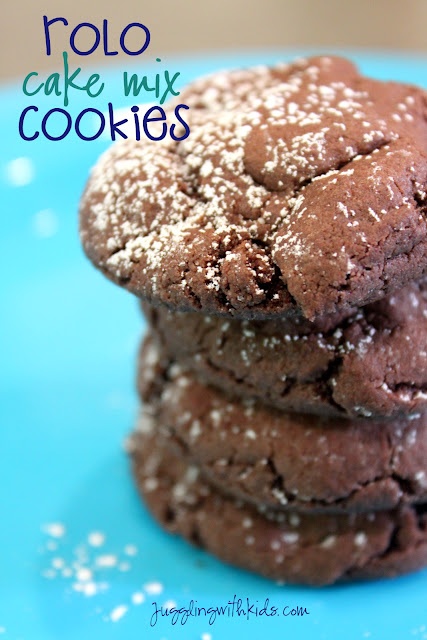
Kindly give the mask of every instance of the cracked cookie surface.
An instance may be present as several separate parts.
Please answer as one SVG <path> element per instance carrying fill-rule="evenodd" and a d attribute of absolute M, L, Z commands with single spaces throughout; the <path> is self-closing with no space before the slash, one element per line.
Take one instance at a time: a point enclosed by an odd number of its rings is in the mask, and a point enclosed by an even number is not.
<path fill-rule="evenodd" d="M 154 430 L 149 426 L 144 432 L 140 432 L 130 440 L 130 451 L 137 488 L 149 509 L 164 528 L 211 552 L 226 562 L 277 580 L 294 583 L 324 585 L 350 579 L 391 577 L 418 569 L 427 563 L 427 516 L 425 506 L 411 507 L 407 506 L 391 511 L 333 515 L 260 512 L 250 505 L 232 499 L 215 490 L 200 477 L 198 468 L 165 448 L 154 425 Z"/>
<path fill-rule="evenodd" d="M 178 99 L 188 107 L 189 136 L 185 139 L 118 143 L 103 155 L 91 175 L 81 202 L 81 238 L 88 257 L 109 277 L 144 299 L 176 308 L 256 318 L 299 313 L 310 319 L 367 304 L 421 276 L 427 270 L 427 231 L 426 214 L 427 150 L 426 93 L 418 88 L 363 78 L 349 61 L 325 56 L 283 65 L 217 74 L 190 85 Z"/>
<path fill-rule="evenodd" d="M 427 501 L 427 416 L 417 414 L 393 421 L 330 419 L 286 413 L 266 407 L 259 403 L 234 399 L 202 383 L 161 352 L 153 336 L 146 340 L 140 361 L 139 388 L 145 405 L 139 427 L 143 431 L 151 415 L 159 433 L 179 455 L 194 462 L 209 481 L 224 492 L 254 503 L 282 510 L 325 512 L 359 511 L 392 509 L 402 504 Z"/>
<path fill-rule="evenodd" d="M 315 323 L 296 318 L 255 321 L 222 318 L 192 313 L 170 311 L 166 308 L 143 305 L 144 312 L 165 350 L 204 381 L 243 397 L 256 397 L 268 404 L 289 411 L 346 417 L 393 417 L 427 409 L 427 279 L 423 278 L 378 302 L 365 306 L 349 318 L 329 317 Z"/>

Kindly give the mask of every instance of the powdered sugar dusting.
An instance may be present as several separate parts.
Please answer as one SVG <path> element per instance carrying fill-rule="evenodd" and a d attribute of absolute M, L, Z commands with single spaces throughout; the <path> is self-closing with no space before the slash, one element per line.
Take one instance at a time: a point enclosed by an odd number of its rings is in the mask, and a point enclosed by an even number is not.
<path fill-rule="evenodd" d="M 57 583 L 56 588 L 62 591 L 67 598 L 73 597 L 82 598 L 93 604 L 92 614 L 98 615 L 105 623 L 118 623 L 136 607 L 147 607 L 147 612 L 143 615 L 152 615 L 148 611 L 153 599 L 166 591 L 165 585 L 158 580 L 152 579 L 142 584 L 144 574 L 140 564 L 132 564 L 138 560 L 138 547 L 132 542 L 126 542 L 120 546 L 120 550 L 108 543 L 110 536 L 104 531 L 95 528 L 84 536 L 81 542 L 71 546 L 65 535 L 66 530 L 70 528 L 70 536 L 73 535 L 72 527 L 66 527 L 64 523 L 54 522 L 42 527 L 45 537 L 43 546 L 40 550 L 43 563 L 40 573 L 42 579 Z M 130 589 L 127 596 L 120 576 L 124 571 L 129 575 L 130 585 L 138 584 L 139 588 Z M 164 604 L 177 607 L 176 599 L 169 597 Z M 55 549 L 50 543 L 55 541 Z"/>
<path fill-rule="evenodd" d="M 113 146 L 100 160 L 93 172 L 82 203 L 82 239 L 89 255 L 115 279 L 138 294 L 186 307 L 221 308 L 224 312 L 266 305 L 273 308 L 293 305 L 286 294 L 288 290 L 307 316 L 334 311 L 342 302 L 342 285 L 361 303 L 364 294 L 353 292 L 347 284 L 373 277 L 363 265 L 379 231 L 375 227 L 389 224 L 385 218 L 398 212 L 415 217 L 420 199 L 425 199 L 425 170 L 418 164 L 419 154 L 415 146 L 409 154 L 402 137 L 409 127 L 419 128 L 420 122 L 393 119 L 376 93 L 387 86 L 363 80 L 349 62 L 319 57 L 269 69 L 262 67 L 242 72 L 222 73 L 197 82 L 179 97 L 189 105 L 190 136 L 176 143 L 169 138 L 151 143 L 128 140 Z M 335 258 L 318 238 L 330 238 L 332 225 L 342 240 L 342 249 Z M 393 114 L 415 112 L 417 102 L 409 104 L 403 91 L 398 103 L 389 105 Z M 388 178 L 413 173 L 411 187 L 394 187 Z M 357 185 L 371 183 L 361 207 Z M 321 207 L 324 192 L 330 201 Z M 271 286 L 274 273 L 282 275 Z M 313 280 L 311 288 L 302 285 Z"/>
<path fill-rule="evenodd" d="M 65 535 L 66 531 L 64 524 L 58 522 L 56 523 L 52 523 L 44 525 L 43 525 L 42 529 L 50 536 L 54 538 L 59 539 L 63 537 Z"/>
<path fill-rule="evenodd" d="M 125 605 L 119 605 L 112 610 L 110 614 L 110 620 L 113 622 L 117 622 L 127 613 L 128 609 L 129 608 Z"/>

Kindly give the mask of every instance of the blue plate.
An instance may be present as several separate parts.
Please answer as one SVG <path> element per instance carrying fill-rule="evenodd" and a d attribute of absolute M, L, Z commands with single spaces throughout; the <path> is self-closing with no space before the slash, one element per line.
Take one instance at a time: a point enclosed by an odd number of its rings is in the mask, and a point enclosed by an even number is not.
<path fill-rule="evenodd" d="M 242 633 L 248 639 L 261 637 L 330 640 L 427 638 L 427 571 L 392 580 L 319 589 L 280 586 L 226 565 L 162 531 L 152 520 L 136 496 L 123 447 L 125 436 L 131 430 L 138 406 L 134 386 L 135 353 L 144 327 L 134 299 L 99 275 L 81 253 L 77 229 L 78 200 L 91 165 L 110 142 L 103 138 L 89 143 L 70 136 L 57 143 L 40 138 L 30 143 L 19 138 L 17 124 L 20 111 L 31 102 L 16 85 L 1 90 L 2 117 L 0 124 L 1 217 L 0 258 L 2 266 L 1 319 L 1 421 L 0 636 L 18 640 L 141 638 L 227 639 Z M 266 599 L 281 611 L 285 606 L 306 608 L 308 615 L 268 617 L 190 616 L 185 624 L 164 616 L 153 625 L 153 604 L 186 607 L 192 600 L 204 608 L 226 605 L 234 596 L 261 608 Z M 358 54 L 353 56 L 368 74 L 427 85 L 426 58 Z M 290 52 L 274 51 L 169 62 L 168 68 L 181 71 L 182 83 L 215 69 L 290 59 Z M 121 70 L 105 72 L 106 89 L 102 101 L 91 103 L 103 109 L 108 98 L 117 108 L 126 105 L 121 89 Z M 41 114 L 60 103 L 51 98 L 37 99 Z M 88 98 L 72 96 L 72 112 L 88 107 Z M 154 61 L 139 72 L 154 72 Z"/>

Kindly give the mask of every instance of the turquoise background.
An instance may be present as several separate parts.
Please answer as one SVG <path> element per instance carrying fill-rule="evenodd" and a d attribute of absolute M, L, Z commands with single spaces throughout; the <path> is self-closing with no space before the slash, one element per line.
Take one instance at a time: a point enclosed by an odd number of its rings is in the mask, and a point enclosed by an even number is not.
<path fill-rule="evenodd" d="M 89 170 L 109 141 L 81 142 L 74 134 L 57 144 L 41 138 L 31 143 L 19 139 L 17 125 L 21 109 L 35 102 L 42 113 L 61 103 L 51 97 L 31 102 L 16 84 L 0 90 L 0 193 L 1 213 L 0 258 L 1 265 L 0 400 L 0 638 L 19 640 L 181 638 L 197 640 L 206 632 L 215 640 L 243 635 L 248 640 L 261 637 L 303 639 L 374 639 L 395 640 L 427 638 L 427 570 L 394 580 L 319 589 L 280 586 L 230 567 L 160 530 L 139 502 L 133 487 L 122 442 L 135 420 L 137 401 L 134 386 L 135 353 L 144 327 L 134 299 L 99 275 L 81 253 L 77 229 L 77 204 Z M 223 605 L 234 595 L 263 603 L 267 596 L 273 606 L 301 605 L 311 613 L 303 618 L 218 619 L 211 628 L 205 618 L 192 619 L 184 626 L 172 626 L 167 618 L 150 628 L 153 599 L 160 605 L 171 599 L 182 607 L 194 598 L 200 606 Z M 165 61 L 165 67 L 182 72 L 182 83 L 215 69 L 290 59 L 295 53 L 274 51 Z M 415 57 L 357 53 L 352 55 L 368 74 L 427 85 L 427 60 Z M 101 554 L 112 554 L 130 566 L 95 569 L 96 584 L 105 582 L 109 587 L 90 597 L 74 589 L 74 577 L 52 572 L 52 558 L 61 558 L 68 566 L 87 550 L 87 567 Z M 118 108 L 126 104 L 121 92 L 121 69 L 102 73 L 107 87 L 97 103 L 73 93 L 70 106 L 75 114 L 87 106 L 104 105 L 109 100 Z M 10 163 L 18 157 L 27 157 L 34 174 L 29 183 L 19 187 L 11 182 Z M 42 527 L 51 522 L 64 524 L 66 531 L 59 539 L 51 538 Z M 95 530 L 106 535 L 101 549 L 88 546 L 87 535 Z M 162 583 L 163 593 L 151 597 L 143 587 L 152 581 Z M 111 621 L 111 611 L 122 605 L 129 608 L 118 622 Z M 143 593 L 146 601 L 139 605 L 131 603 L 134 593 Z M 131 543 L 139 549 L 136 556 L 126 555 L 125 547 Z M 135 71 L 154 72 L 154 64 L 145 64 Z"/>

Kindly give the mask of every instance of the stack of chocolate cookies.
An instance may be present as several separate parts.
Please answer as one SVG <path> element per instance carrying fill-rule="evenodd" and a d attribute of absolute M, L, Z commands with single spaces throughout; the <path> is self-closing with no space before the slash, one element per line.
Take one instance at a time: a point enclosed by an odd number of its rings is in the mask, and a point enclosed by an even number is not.
<path fill-rule="evenodd" d="M 124 141 L 107 152 L 94 169 L 81 202 L 81 238 L 87 254 L 107 276 L 140 297 L 150 326 L 139 356 L 138 388 L 143 402 L 131 449 L 135 479 L 146 504 L 164 527 L 209 550 L 226 561 L 275 579 L 310 584 L 328 584 L 340 580 L 397 575 L 427 565 L 427 94 L 417 87 L 365 78 L 347 60 L 323 56 L 280 65 L 217 74 L 193 83 L 178 99 L 189 108 L 190 136 L 176 126 L 174 138 L 146 142 Z"/>

